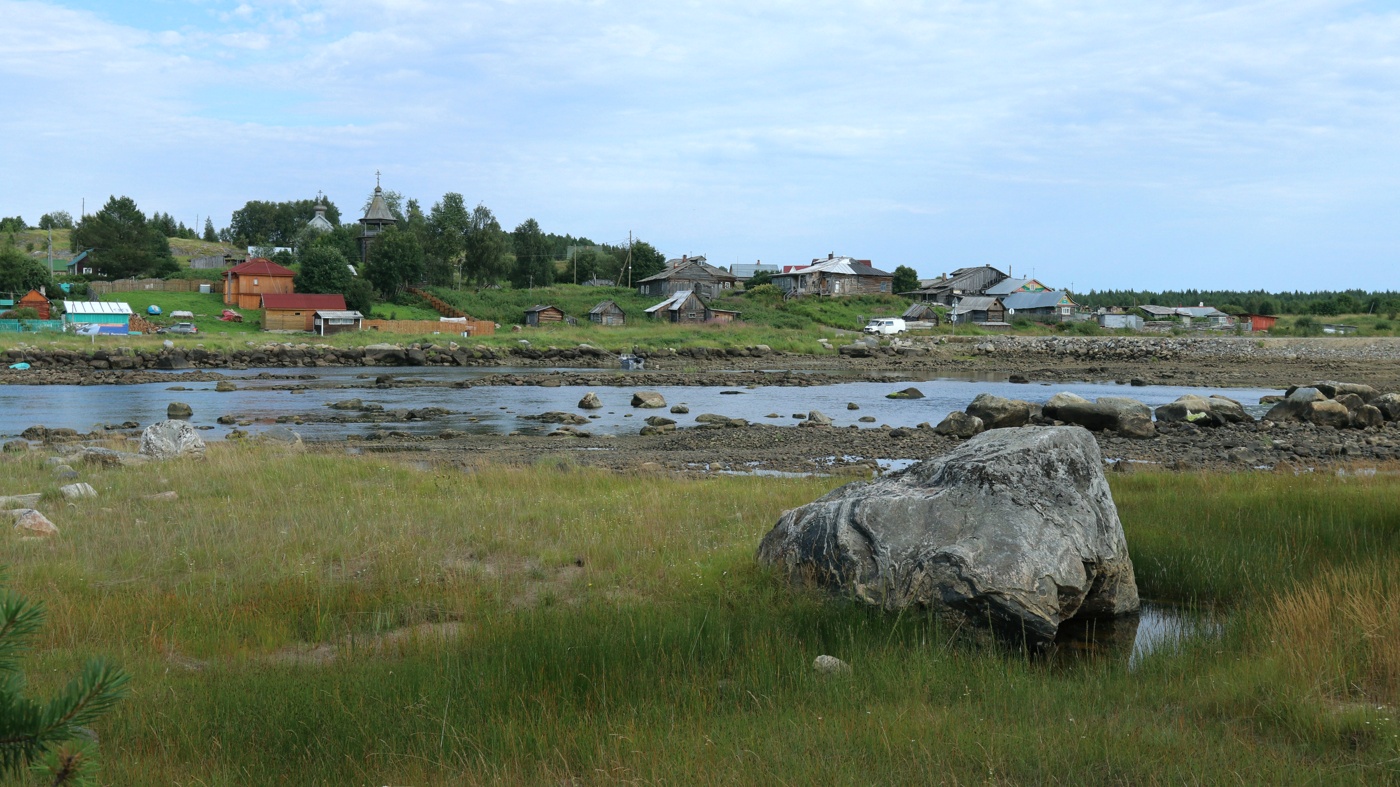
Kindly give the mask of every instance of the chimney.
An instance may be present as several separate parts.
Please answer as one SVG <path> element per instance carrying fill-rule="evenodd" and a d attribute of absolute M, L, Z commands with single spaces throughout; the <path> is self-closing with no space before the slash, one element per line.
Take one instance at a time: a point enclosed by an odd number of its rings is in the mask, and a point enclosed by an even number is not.
<path fill-rule="evenodd" d="M 829 260 L 834 259 L 834 252 L 829 252 L 828 259 Z"/>

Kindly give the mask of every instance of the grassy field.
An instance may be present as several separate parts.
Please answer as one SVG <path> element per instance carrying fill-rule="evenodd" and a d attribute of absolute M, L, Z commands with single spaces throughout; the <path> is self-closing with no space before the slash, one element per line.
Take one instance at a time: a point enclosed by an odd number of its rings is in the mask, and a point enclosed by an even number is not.
<path fill-rule="evenodd" d="M 51 690 L 91 654 L 111 654 L 133 674 L 133 695 L 99 724 L 107 783 L 373 785 L 666 783 L 1175 784 L 1185 783 L 1362 784 L 1396 780 L 1400 578 L 1394 478 L 1138 475 L 1112 479 L 1145 596 L 1216 603 L 1229 611 L 1224 632 L 1153 655 L 1132 669 L 1118 658 L 1044 663 L 965 642 L 921 615 L 890 616 L 795 594 L 753 563 L 755 545 L 780 513 L 837 485 L 838 480 L 615 475 L 558 462 L 531 467 L 419 468 L 372 457 L 284 454 L 251 446 L 217 445 L 207 462 L 82 471 L 103 496 L 65 507 L 52 496 L 42 504 L 63 531 L 56 540 L 0 542 L 15 588 L 48 605 L 51 617 L 27 669 L 35 690 Z M 53 491 L 55 484 L 39 457 L 6 458 L 0 492 Z M 809 666 L 823 652 L 851 662 L 850 677 L 821 680 Z M 178 490 L 178 502 L 156 502 L 149 494 Z"/>
<path fill-rule="evenodd" d="M 171 325 L 177 322 L 194 322 L 201 335 L 185 338 L 202 341 L 202 337 L 217 337 L 222 334 L 231 337 L 246 338 L 248 334 L 261 333 L 261 310 L 234 309 L 244 316 L 244 322 L 223 322 L 219 318 L 226 307 L 220 294 L 203 294 L 196 292 L 131 291 L 111 293 L 100 297 L 103 302 L 127 302 L 134 311 L 159 326 Z M 171 313 L 178 310 L 189 311 L 195 315 L 193 320 L 171 318 Z M 152 305 L 160 306 L 162 315 L 153 317 L 147 314 L 147 308 Z"/>

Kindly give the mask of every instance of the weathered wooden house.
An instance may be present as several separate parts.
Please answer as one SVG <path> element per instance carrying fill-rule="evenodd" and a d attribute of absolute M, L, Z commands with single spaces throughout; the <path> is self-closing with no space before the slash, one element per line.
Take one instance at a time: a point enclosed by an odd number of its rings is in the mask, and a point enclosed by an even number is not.
<path fill-rule="evenodd" d="M 30 290 L 16 302 L 14 308 L 19 309 L 29 308 L 36 311 L 40 320 L 51 320 L 52 308 L 49 299 L 42 293 L 37 290 Z"/>
<path fill-rule="evenodd" d="M 711 308 L 695 293 L 688 291 L 680 291 L 663 301 L 647 309 L 646 314 L 653 319 L 658 319 L 675 323 L 700 323 L 711 322 L 728 323 L 736 321 L 742 313 L 737 311 Z"/>
<path fill-rule="evenodd" d="M 950 274 L 946 273 L 935 279 L 921 281 L 919 289 L 901 294 L 918 301 L 936 303 L 951 306 L 957 299 L 968 296 L 979 296 L 987 294 L 989 289 L 1008 278 L 1007 274 L 991 266 L 983 266 L 959 268 Z"/>
<path fill-rule="evenodd" d="M 937 327 L 941 321 L 940 316 L 931 303 L 919 302 L 911 305 L 901 316 L 907 323 L 919 323 L 921 327 Z"/>
<path fill-rule="evenodd" d="M 623 326 L 626 322 L 625 312 L 613 300 L 606 300 L 601 302 L 588 312 L 589 320 L 596 324 L 607 326 Z"/>
<path fill-rule="evenodd" d="M 263 323 L 264 330 L 315 331 L 315 316 L 318 311 L 347 311 L 343 294 L 329 294 L 264 293 L 262 297 L 261 306 L 264 312 Z"/>
<path fill-rule="evenodd" d="M 891 294 L 893 285 L 893 274 L 871 267 L 869 261 L 831 255 L 825 260 L 817 260 L 811 265 L 794 268 L 773 276 L 771 282 L 791 298 L 809 295 L 834 297 L 875 294 Z"/>
<path fill-rule="evenodd" d="M 638 281 L 638 294 L 652 296 L 670 296 L 682 291 L 693 292 L 704 298 L 712 299 L 733 288 L 737 280 L 735 276 L 723 270 L 707 264 L 704 257 L 685 257 L 668 261 L 665 270 Z"/>
<path fill-rule="evenodd" d="M 524 324 L 531 327 L 539 327 L 550 324 L 564 322 L 566 317 L 562 310 L 552 305 L 537 305 L 524 311 Z"/>
<path fill-rule="evenodd" d="M 294 292 L 294 272 L 265 258 L 253 258 L 225 271 L 224 304 L 244 309 L 262 309 L 262 295 L 267 294 L 289 294 Z M 309 323 L 306 330 L 310 330 Z"/>
<path fill-rule="evenodd" d="M 959 298 L 949 312 L 950 320 L 955 324 L 967 324 L 1006 323 L 1007 309 L 999 298 L 988 296 L 973 296 Z"/>

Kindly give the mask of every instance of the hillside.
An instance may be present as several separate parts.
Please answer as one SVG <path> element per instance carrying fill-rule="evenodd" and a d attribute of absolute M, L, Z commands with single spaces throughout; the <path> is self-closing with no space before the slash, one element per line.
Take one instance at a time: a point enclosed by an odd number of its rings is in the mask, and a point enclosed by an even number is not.
<path fill-rule="evenodd" d="M 169 246 L 172 254 L 182 266 L 187 266 L 191 258 L 230 253 L 239 254 L 241 250 L 227 244 L 180 238 L 169 238 Z M 47 259 L 49 238 L 48 231 L 31 228 L 13 235 L 15 246 L 36 259 Z M 56 271 L 62 272 L 73 253 L 70 249 L 70 229 L 56 229 L 52 231 L 53 255 Z"/>

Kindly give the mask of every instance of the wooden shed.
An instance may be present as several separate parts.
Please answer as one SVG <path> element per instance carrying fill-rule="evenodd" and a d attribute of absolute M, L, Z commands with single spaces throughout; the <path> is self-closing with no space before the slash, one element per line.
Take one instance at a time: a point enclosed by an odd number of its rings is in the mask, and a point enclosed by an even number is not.
<path fill-rule="evenodd" d="M 626 322 L 625 312 L 613 300 L 605 300 L 589 311 L 588 316 L 591 322 L 606 326 L 623 326 Z"/>
<path fill-rule="evenodd" d="M 313 319 L 313 331 L 319 335 L 323 336 L 346 332 L 354 332 L 362 329 L 363 316 L 360 312 L 352 310 L 332 310 L 322 309 L 314 312 Z"/>
<path fill-rule="evenodd" d="M 17 301 L 14 308 L 18 309 L 29 308 L 34 309 L 38 314 L 38 320 L 51 320 L 51 305 L 49 299 L 42 293 L 37 290 L 31 290 Z"/>
<path fill-rule="evenodd" d="M 537 305 L 524 312 L 524 324 L 531 327 L 539 327 L 546 324 L 565 322 L 565 316 L 562 310 L 551 305 Z"/>
<path fill-rule="evenodd" d="M 315 331 L 314 319 L 317 311 L 347 311 L 344 295 L 334 294 L 313 294 L 267 293 L 261 296 L 264 313 L 263 324 L 264 330 Z"/>
<path fill-rule="evenodd" d="M 225 272 L 224 304 L 246 309 L 262 308 L 262 295 L 267 294 L 290 294 L 294 292 L 294 271 L 263 258 L 253 258 Z M 311 330 L 309 323 L 304 330 Z"/>

